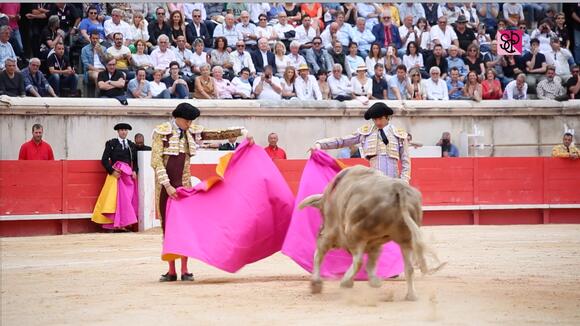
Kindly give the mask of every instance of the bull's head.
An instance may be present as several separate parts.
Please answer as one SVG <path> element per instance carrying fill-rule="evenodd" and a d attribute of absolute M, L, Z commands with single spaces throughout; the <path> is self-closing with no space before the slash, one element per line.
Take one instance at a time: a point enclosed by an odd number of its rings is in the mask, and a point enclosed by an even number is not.
<path fill-rule="evenodd" d="M 321 194 L 317 194 L 306 197 L 305 199 L 301 200 L 303 201 L 299 204 L 299 208 L 302 209 L 306 207 L 314 207 L 320 209 L 321 209 L 322 205 L 322 199 L 323 195 Z"/>

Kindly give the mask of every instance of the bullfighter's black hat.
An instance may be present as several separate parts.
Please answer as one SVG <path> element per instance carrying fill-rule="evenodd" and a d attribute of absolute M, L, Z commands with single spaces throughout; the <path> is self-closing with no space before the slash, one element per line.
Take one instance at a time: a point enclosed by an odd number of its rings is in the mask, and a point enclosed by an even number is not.
<path fill-rule="evenodd" d="M 394 111 L 385 104 L 386 103 L 379 102 L 374 104 L 366 111 L 364 116 L 365 120 L 367 120 L 393 115 Z"/>
<path fill-rule="evenodd" d="M 129 124 L 125 123 L 119 123 L 114 126 L 114 130 L 132 130 L 132 128 Z"/>
<path fill-rule="evenodd" d="M 181 103 L 173 110 L 172 115 L 173 117 L 178 118 L 182 118 L 188 120 L 194 120 L 201 115 L 199 109 L 188 103 Z"/>

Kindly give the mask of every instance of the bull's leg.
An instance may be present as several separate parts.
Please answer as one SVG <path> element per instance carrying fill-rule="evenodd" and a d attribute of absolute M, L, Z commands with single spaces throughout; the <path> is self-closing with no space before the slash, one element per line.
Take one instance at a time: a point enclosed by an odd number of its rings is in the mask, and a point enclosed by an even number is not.
<path fill-rule="evenodd" d="M 354 278 L 356 274 L 359 270 L 361 266 L 365 248 L 367 243 L 359 243 L 351 253 L 353 257 L 353 261 L 351 266 L 344 276 L 341 282 L 340 286 L 344 288 L 349 288 L 353 287 L 354 283 Z"/>
<path fill-rule="evenodd" d="M 401 245 L 401 250 L 403 255 L 405 267 L 405 276 L 407 284 L 407 294 L 404 300 L 410 301 L 414 301 L 418 299 L 415 293 L 413 276 L 414 272 L 414 268 L 411 261 L 412 252 L 412 248 L 408 245 Z"/>
<path fill-rule="evenodd" d="M 320 236 L 317 242 L 317 249 L 314 256 L 313 269 L 311 283 L 311 293 L 315 294 L 316 293 L 320 293 L 322 290 L 322 281 L 320 275 L 320 267 L 324 257 L 330 248 L 326 239 Z"/>
<path fill-rule="evenodd" d="M 376 288 L 380 287 L 382 283 L 380 279 L 376 276 L 376 270 L 377 262 L 382 250 L 382 246 L 373 246 L 367 250 L 368 255 L 367 266 L 367 272 L 369 284 L 372 287 Z"/>

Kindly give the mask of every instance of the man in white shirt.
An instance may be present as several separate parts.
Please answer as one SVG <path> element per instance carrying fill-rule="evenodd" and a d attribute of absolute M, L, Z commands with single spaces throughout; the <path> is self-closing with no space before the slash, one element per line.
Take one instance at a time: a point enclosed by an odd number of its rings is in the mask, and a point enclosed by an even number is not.
<path fill-rule="evenodd" d="M 305 14 L 302 18 L 302 24 L 296 28 L 296 39 L 299 43 L 303 49 L 311 48 L 312 46 L 311 41 L 312 43 L 313 38 L 317 36 L 319 31 L 317 30 L 319 26 L 313 27 L 311 24 L 311 17 Z"/>
<path fill-rule="evenodd" d="M 180 69 L 184 76 L 189 77 L 193 75 L 192 68 L 192 62 L 193 52 L 186 48 L 186 40 L 184 35 L 179 35 L 176 40 L 177 47 L 172 48 L 172 49 L 176 56 L 176 60 L 179 64 Z"/>
<path fill-rule="evenodd" d="M 295 82 L 296 96 L 301 100 L 322 100 L 322 95 L 317 81 L 314 76 L 309 74 L 309 68 L 307 64 L 303 64 L 298 67 L 299 72 L 299 76 L 296 78 Z"/>
<path fill-rule="evenodd" d="M 250 21 L 254 22 L 256 24 L 258 23 L 260 14 L 267 14 L 271 9 L 270 5 L 266 2 L 262 3 L 246 3 L 246 6 L 250 15 Z"/>
<path fill-rule="evenodd" d="M 414 27 L 413 20 L 414 19 L 412 15 L 403 16 L 403 25 L 399 27 L 399 34 L 401 38 L 402 50 L 406 51 L 407 46 L 409 42 L 413 41 L 417 43 L 420 32 L 418 28 Z M 407 4 L 403 4 L 404 7 Z"/>
<path fill-rule="evenodd" d="M 431 78 L 425 80 L 425 86 L 427 93 L 427 100 L 449 100 L 447 84 L 440 78 L 441 70 L 435 66 L 430 69 Z"/>
<path fill-rule="evenodd" d="M 456 34 L 452 27 L 447 25 L 447 17 L 443 16 L 438 18 L 438 25 L 431 27 L 430 34 L 431 41 L 433 46 L 437 44 L 443 45 L 442 46 L 445 51 L 453 44 L 459 47 L 458 39 Z"/>
<path fill-rule="evenodd" d="M 240 15 L 240 22 L 234 27 L 238 33 L 242 38 L 248 48 L 255 49 L 257 42 L 258 38 L 255 31 L 256 27 L 254 24 L 250 22 L 250 14 L 246 11 L 242 11 Z"/>
<path fill-rule="evenodd" d="M 349 46 L 350 40 L 351 30 L 352 28 L 350 24 L 344 22 L 345 18 L 345 16 L 344 12 L 340 11 L 339 11 L 337 15 L 336 22 L 338 25 L 337 37 L 338 41 L 340 41 L 344 49 L 345 48 Z"/>
<path fill-rule="evenodd" d="M 282 89 L 281 84 L 279 78 L 273 75 L 272 67 L 267 65 L 264 69 L 264 74 L 263 74 L 255 79 L 253 85 L 253 90 L 255 94 L 257 99 L 274 100 L 280 100 L 283 98 L 281 97 Z"/>
<path fill-rule="evenodd" d="M 505 88 L 503 95 L 503 99 L 512 100 L 527 100 L 527 90 L 528 86 L 526 82 L 525 83 L 526 78 L 525 74 L 521 73 L 516 77 L 516 79 L 508 83 Z"/>
<path fill-rule="evenodd" d="M 114 44 L 112 47 L 108 48 L 106 52 L 113 58 L 116 59 L 116 66 L 117 70 L 121 71 L 127 75 L 127 79 L 132 79 L 134 76 L 134 72 L 129 73 L 131 66 L 131 52 L 129 48 L 123 44 L 123 36 L 120 32 L 116 32 L 113 34 Z"/>
<path fill-rule="evenodd" d="M 374 25 L 378 24 L 378 18 L 381 13 L 381 8 L 377 4 L 373 3 L 356 3 L 356 7 L 359 18 L 363 18 L 366 23 L 365 28 L 370 31 Z"/>
<path fill-rule="evenodd" d="M 289 62 L 288 64 L 289 66 L 293 66 L 295 68 L 302 66 L 300 65 L 306 64 L 306 60 L 303 56 L 299 54 L 300 44 L 298 41 L 295 40 L 290 43 L 290 52 L 287 56 Z"/>
<path fill-rule="evenodd" d="M 399 5 L 399 17 L 404 18 L 408 16 L 412 16 L 412 25 L 416 25 L 419 18 L 426 17 L 425 11 L 421 3 L 417 3 L 407 2 L 408 3 L 403 3 Z M 401 38 L 403 38 L 403 34 L 401 34 Z"/>
<path fill-rule="evenodd" d="M 332 74 L 327 80 L 331 93 L 331 98 L 340 101 L 351 100 L 352 87 L 349 78 L 342 74 L 342 66 L 339 64 L 334 64 L 332 70 Z"/>
<path fill-rule="evenodd" d="M 168 75 L 168 69 L 169 65 L 172 61 L 176 61 L 176 57 L 174 52 L 169 49 L 169 38 L 164 34 L 162 34 L 157 38 L 158 48 L 153 51 L 150 55 L 153 66 L 155 70 L 161 70 L 165 71 L 165 75 Z"/>
<path fill-rule="evenodd" d="M 238 40 L 240 41 L 235 42 L 236 46 L 236 51 L 230 52 L 230 58 L 233 64 L 233 71 L 236 76 L 238 75 L 242 68 L 246 67 L 249 68 L 252 76 L 256 75 L 256 70 L 252 60 L 251 56 L 245 49 L 245 44 L 242 40 Z"/>
<path fill-rule="evenodd" d="M 558 37 L 553 37 L 550 42 L 551 47 L 551 51 L 545 54 L 546 58 L 546 64 L 555 66 L 556 75 L 565 83 L 572 75 L 570 69 L 569 61 L 572 56 L 571 52 L 567 49 L 560 46 L 560 41 Z"/>
<path fill-rule="evenodd" d="M 293 26 L 287 22 L 287 14 L 283 11 L 278 14 L 278 22 L 279 23 L 274 26 L 274 30 L 278 37 L 278 39 L 286 42 L 286 44 L 295 38 L 295 30 Z M 294 36 L 291 35 L 294 34 Z"/>
<path fill-rule="evenodd" d="M 114 33 L 121 33 L 123 37 L 123 44 L 126 46 L 130 45 L 133 42 L 129 24 L 122 20 L 124 13 L 121 9 L 116 8 L 112 10 L 112 18 L 104 22 L 105 35 L 110 41 L 114 42 Z"/>
<path fill-rule="evenodd" d="M 376 39 L 370 29 L 365 28 L 365 20 L 362 16 L 356 19 L 356 27 L 351 29 L 351 33 L 350 38 L 355 42 L 357 42 L 359 51 L 362 57 L 365 58 L 367 57 L 370 50 L 371 45 Z"/>
<path fill-rule="evenodd" d="M 234 16 L 231 14 L 227 14 L 225 17 L 225 23 L 217 26 L 214 31 L 213 37 L 214 39 L 220 36 L 225 37 L 229 45 L 236 44 L 237 41 L 243 38 L 236 29 L 234 24 L 235 22 Z"/>
<path fill-rule="evenodd" d="M 322 44 L 325 49 L 329 50 L 333 49 L 333 40 L 337 38 L 338 26 L 337 22 L 333 22 L 322 32 L 320 36 L 322 40 Z"/>

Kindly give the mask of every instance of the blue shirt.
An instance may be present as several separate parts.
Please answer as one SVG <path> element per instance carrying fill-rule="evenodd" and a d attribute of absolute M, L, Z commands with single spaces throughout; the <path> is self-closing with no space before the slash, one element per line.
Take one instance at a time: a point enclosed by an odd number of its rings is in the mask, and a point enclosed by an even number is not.
<path fill-rule="evenodd" d="M 460 76 L 467 76 L 468 72 L 468 68 L 464 61 L 464 60 L 459 57 L 449 57 L 451 56 L 447 57 L 448 69 L 447 71 L 450 72 L 453 67 L 457 68 L 459 71 Z"/>
<path fill-rule="evenodd" d="M 451 95 L 451 90 L 454 86 L 452 83 L 451 78 L 448 78 L 447 81 L 447 86 L 449 94 L 449 99 L 452 100 L 456 100 L 460 98 L 462 96 L 463 92 L 464 83 L 458 80 L 455 86 L 456 87 L 462 88 L 452 94 Z"/>
<path fill-rule="evenodd" d="M 79 30 L 86 30 L 88 35 L 90 36 L 91 35 L 93 31 L 98 31 L 101 39 L 106 39 L 104 27 L 101 23 L 93 24 L 87 17 L 80 22 L 79 26 Z"/>

